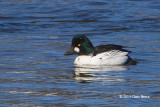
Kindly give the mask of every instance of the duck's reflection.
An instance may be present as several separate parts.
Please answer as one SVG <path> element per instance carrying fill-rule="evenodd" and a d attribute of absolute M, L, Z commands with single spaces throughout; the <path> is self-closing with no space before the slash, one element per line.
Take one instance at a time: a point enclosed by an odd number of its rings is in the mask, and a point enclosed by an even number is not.
<path fill-rule="evenodd" d="M 75 78 L 78 82 L 82 83 L 95 82 L 101 81 L 102 83 L 102 81 L 106 83 L 118 82 L 122 82 L 124 81 L 122 73 L 122 71 L 127 70 L 127 67 L 125 66 L 76 66 L 75 69 Z"/>

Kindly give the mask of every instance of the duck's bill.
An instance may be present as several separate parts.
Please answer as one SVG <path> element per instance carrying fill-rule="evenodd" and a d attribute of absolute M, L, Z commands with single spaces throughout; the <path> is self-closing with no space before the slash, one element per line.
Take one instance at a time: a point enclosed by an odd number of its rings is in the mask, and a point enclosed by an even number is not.
<path fill-rule="evenodd" d="M 65 53 L 63 54 L 66 55 L 67 56 L 68 55 L 72 55 L 77 53 L 75 52 L 73 47 L 72 47 Z"/>

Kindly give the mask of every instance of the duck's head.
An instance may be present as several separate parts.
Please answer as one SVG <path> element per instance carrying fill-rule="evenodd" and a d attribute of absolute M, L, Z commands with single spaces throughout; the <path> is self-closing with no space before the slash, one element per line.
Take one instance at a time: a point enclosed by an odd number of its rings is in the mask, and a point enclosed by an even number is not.
<path fill-rule="evenodd" d="M 78 35 L 73 37 L 71 47 L 64 55 L 71 55 L 75 54 L 82 55 L 88 55 L 94 52 L 94 47 L 89 39 L 84 35 Z"/>

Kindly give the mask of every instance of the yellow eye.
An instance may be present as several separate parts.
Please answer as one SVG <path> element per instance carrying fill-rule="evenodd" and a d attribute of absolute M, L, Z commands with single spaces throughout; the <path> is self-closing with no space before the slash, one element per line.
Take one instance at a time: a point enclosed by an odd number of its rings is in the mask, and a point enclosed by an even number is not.
<path fill-rule="evenodd" d="M 78 46 L 81 46 L 81 44 L 78 44 Z"/>

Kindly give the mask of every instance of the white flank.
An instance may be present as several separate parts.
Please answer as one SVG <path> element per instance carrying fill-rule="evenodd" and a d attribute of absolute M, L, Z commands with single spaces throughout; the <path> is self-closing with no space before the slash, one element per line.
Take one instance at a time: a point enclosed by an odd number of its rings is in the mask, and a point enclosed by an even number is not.
<path fill-rule="evenodd" d="M 87 55 L 89 56 L 85 55 L 87 56 L 84 55 L 78 56 L 75 60 L 74 64 L 79 65 L 123 65 L 127 62 L 128 58 L 127 53 L 128 55 L 128 52 L 124 52 L 117 50 L 111 50 L 113 51 L 105 52 L 101 53 L 95 56 Z"/>

